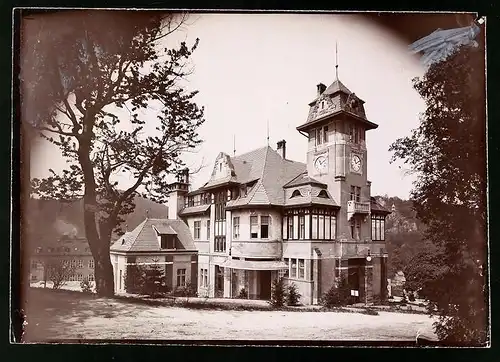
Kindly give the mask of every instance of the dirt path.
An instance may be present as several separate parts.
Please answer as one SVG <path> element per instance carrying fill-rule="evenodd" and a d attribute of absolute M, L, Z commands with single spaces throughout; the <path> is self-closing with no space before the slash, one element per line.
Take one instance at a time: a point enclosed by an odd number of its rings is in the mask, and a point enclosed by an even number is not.
<path fill-rule="evenodd" d="M 186 340 L 376 340 L 394 341 L 403 340 L 414 340 L 418 330 L 432 334 L 432 319 L 423 314 L 403 314 L 387 312 L 381 312 L 376 316 L 353 313 L 318 312 L 245 311 L 195 310 L 177 307 L 149 306 L 134 304 L 124 301 L 89 297 L 79 293 L 73 293 L 42 291 L 31 291 L 26 308 L 28 325 L 26 326 L 25 341 L 30 342 L 63 339 L 137 339 Z"/>

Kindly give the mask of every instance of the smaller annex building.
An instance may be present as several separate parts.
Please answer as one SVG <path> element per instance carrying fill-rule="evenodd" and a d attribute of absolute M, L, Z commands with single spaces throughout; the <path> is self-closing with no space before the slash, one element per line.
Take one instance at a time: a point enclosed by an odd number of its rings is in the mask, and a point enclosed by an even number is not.
<path fill-rule="evenodd" d="M 133 230 L 126 233 L 110 246 L 110 252 L 114 275 L 115 293 L 125 293 L 125 275 L 131 266 L 140 266 L 157 265 L 163 269 L 167 286 L 171 289 L 188 285 L 192 281 L 196 284 L 198 267 L 197 262 L 197 251 L 191 234 L 187 225 L 182 220 L 156 219 L 147 218 Z"/>

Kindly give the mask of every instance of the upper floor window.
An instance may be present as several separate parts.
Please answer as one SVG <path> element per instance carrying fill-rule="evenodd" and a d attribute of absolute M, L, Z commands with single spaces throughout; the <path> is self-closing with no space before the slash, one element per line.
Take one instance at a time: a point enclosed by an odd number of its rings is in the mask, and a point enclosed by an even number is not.
<path fill-rule="evenodd" d="M 90 259 L 88 264 L 89 268 L 94 268 L 94 259 L 92 258 Z"/>
<path fill-rule="evenodd" d="M 321 190 L 318 195 L 318 197 L 323 198 L 329 198 L 328 193 L 327 194 L 326 190 Z"/>
<path fill-rule="evenodd" d="M 384 241 L 385 239 L 385 217 L 381 215 L 376 215 L 372 214 L 371 217 L 372 229 L 371 234 L 372 232 L 372 240 L 377 241 Z"/>
<path fill-rule="evenodd" d="M 258 238 L 258 216 L 250 216 L 250 228 L 251 238 Z"/>
<path fill-rule="evenodd" d="M 292 193 L 291 198 L 303 196 L 302 195 L 301 193 L 300 190 L 294 190 Z"/>
<path fill-rule="evenodd" d="M 356 186 L 351 186 L 350 191 L 350 200 L 353 201 L 360 202 L 361 198 L 361 188 Z"/>
<path fill-rule="evenodd" d="M 324 143 L 328 142 L 328 135 L 327 130 L 328 132 L 328 127 L 326 126 L 322 126 L 324 127 L 317 128 L 315 134 L 316 146 L 320 145 Z"/>
<path fill-rule="evenodd" d="M 161 249 L 174 249 L 175 247 L 175 242 L 174 235 L 162 234 L 161 236 L 160 234 L 161 245 Z"/>
<path fill-rule="evenodd" d="M 269 220 L 270 220 L 269 216 L 261 216 L 261 224 L 260 228 L 261 234 L 261 238 L 269 238 Z"/>
<path fill-rule="evenodd" d="M 206 221 L 207 233 L 207 239 L 210 239 L 210 220 L 208 220 Z"/>
<path fill-rule="evenodd" d="M 201 221 L 194 221 L 194 239 L 200 239 L 201 223 Z"/>
<path fill-rule="evenodd" d="M 240 217 L 233 217 L 233 237 L 234 239 L 238 239 L 240 235 Z"/>
<path fill-rule="evenodd" d="M 358 144 L 365 140 L 365 129 L 362 127 L 353 123 L 349 123 L 349 138 L 350 142 L 352 142 Z"/>

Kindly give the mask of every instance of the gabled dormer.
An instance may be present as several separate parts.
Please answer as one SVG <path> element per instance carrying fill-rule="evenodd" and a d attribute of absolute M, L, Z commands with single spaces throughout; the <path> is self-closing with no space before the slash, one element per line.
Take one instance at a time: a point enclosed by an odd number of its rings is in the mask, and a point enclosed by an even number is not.
<path fill-rule="evenodd" d="M 165 225 L 160 224 L 158 225 L 152 225 L 152 227 L 155 232 L 159 246 L 161 250 L 172 250 L 183 249 L 182 245 L 178 239 L 177 233 L 171 226 Z"/>

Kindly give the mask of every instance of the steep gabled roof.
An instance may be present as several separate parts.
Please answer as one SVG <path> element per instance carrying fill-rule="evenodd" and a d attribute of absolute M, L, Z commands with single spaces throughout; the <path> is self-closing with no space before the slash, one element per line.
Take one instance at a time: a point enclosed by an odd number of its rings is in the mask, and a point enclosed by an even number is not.
<path fill-rule="evenodd" d="M 235 170 L 237 180 L 242 184 L 257 180 L 256 184 L 250 191 L 248 195 L 228 202 L 227 207 L 234 207 L 246 205 L 284 205 L 283 186 L 292 179 L 305 171 L 306 167 L 304 163 L 284 159 L 274 150 L 271 147 L 267 146 L 232 159 Z"/>
<path fill-rule="evenodd" d="M 161 251 L 160 246 L 158 242 L 156 230 L 161 234 L 172 234 L 176 235 L 180 244 L 177 249 L 194 251 L 196 248 L 191 234 L 187 225 L 182 220 L 164 219 L 146 219 L 132 231 L 125 234 L 113 244 L 110 249 L 111 251 L 132 252 L 157 252 Z"/>

